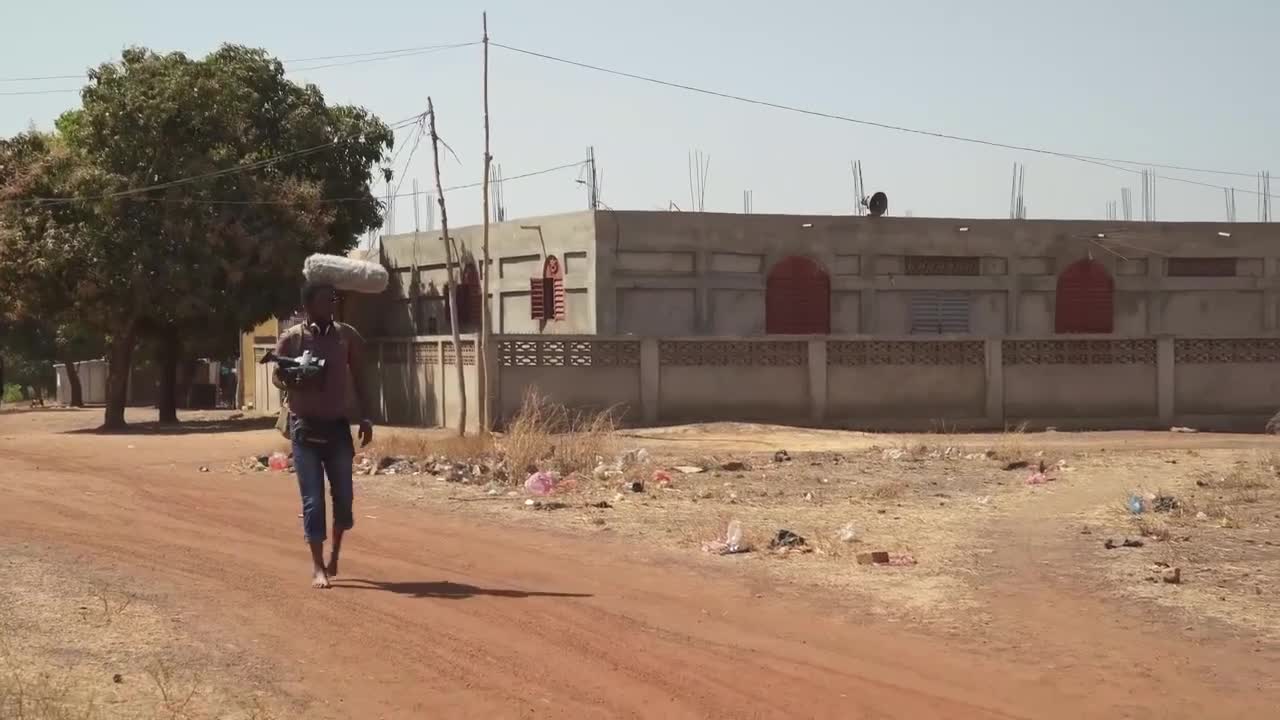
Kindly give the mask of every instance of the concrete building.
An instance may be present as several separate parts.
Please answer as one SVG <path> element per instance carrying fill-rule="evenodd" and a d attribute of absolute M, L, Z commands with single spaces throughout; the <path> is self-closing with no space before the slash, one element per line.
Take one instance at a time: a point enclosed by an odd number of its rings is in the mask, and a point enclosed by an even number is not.
<path fill-rule="evenodd" d="M 520 220 L 491 226 L 493 350 L 487 360 L 490 405 L 499 424 L 513 416 L 530 389 L 579 411 L 614 407 L 625 422 L 652 424 L 717 420 L 748 420 L 880 430 L 997 429 L 1019 423 L 1066 428 L 1170 427 L 1258 429 L 1280 404 L 1280 225 L 746 215 L 603 211 Z M 376 396 L 378 421 L 405 425 L 455 425 L 461 409 L 455 366 L 462 364 L 472 425 L 477 415 L 480 227 L 454 231 L 464 265 L 458 303 L 462 347 L 454 348 L 449 331 L 443 244 L 437 232 L 384 237 L 380 256 L 393 278 L 381 296 L 348 296 L 342 312 L 370 341 L 369 386 Z M 262 411 L 279 406 L 264 372 L 242 384 Z M 261 356 L 282 327 L 277 323 L 246 337 L 246 357 Z"/>
<path fill-rule="evenodd" d="M 512 221 L 491 226 L 491 309 L 495 333 L 671 336 L 757 336 L 766 334 L 1039 336 L 1065 334 L 1236 336 L 1275 333 L 1280 302 L 1280 224 L 1152 223 L 1110 221 L 999 220 L 598 211 Z M 361 300 L 350 318 L 375 337 L 448 333 L 444 247 L 438 232 L 384 236 L 381 251 L 394 280 L 383 298 Z M 465 264 L 459 303 L 461 332 L 479 330 L 479 226 L 453 230 Z"/>

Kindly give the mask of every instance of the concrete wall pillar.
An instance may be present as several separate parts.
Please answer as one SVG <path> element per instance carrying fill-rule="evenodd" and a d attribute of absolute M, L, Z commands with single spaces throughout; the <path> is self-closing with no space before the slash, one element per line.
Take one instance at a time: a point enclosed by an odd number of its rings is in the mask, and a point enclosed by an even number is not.
<path fill-rule="evenodd" d="M 1269 333 L 1277 330 L 1277 301 L 1279 297 L 1275 283 L 1275 279 L 1277 267 L 1275 258 L 1264 258 L 1263 263 L 1262 294 L 1264 306 L 1263 315 L 1263 330 Z"/>
<path fill-rule="evenodd" d="M 695 278 L 694 327 L 696 332 L 701 335 L 710 335 L 715 333 L 710 305 L 710 292 L 708 288 L 707 277 L 710 260 L 710 253 L 704 250 L 695 252 Z"/>
<path fill-rule="evenodd" d="M 435 387 L 436 391 L 436 425 L 443 428 L 448 426 L 446 396 L 448 384 L 445 380 L 444 351 L 444 341 L 436 341 L 436 367 L 434 380 L 436 381 Z"/>
<path fill-rule="evenodd" d="M 807 364 L 810 419 L 814 424 L 821 424 L 825 421 L 828 395 L 827 388 L 827 341 L 823 339 L 808 340 Z"/>
<path fill-rule="evenodd" d="M 1165 271 L 1165 261 L 1161 258 L 1148 256 L 1146 281 L 1149 289 L 1146 294 L 1146 301 L 1147 309 L 1144 335 L 1153 335 L 1163 332 L 1166 325 L 1163 315 L 1162 304 L 1163 294 L 1158 290 L 1163 279 Z"/>
<path fill-rule="evenodd" d="M 640 351 L 640 387 L 642 418 L 645 425 L 656 425 L 661 416 L 660 409 L 660 380 L 661 374 L 660 365 L 659 342 L 658 338 L 644 336 L 641 340 Z"/>
<path fill-rule="evenodd" d="M 1003 348 L 1001 339 L 996 338 L 984 340 L 986 394 L 985 409 L 986 421 L 994 428 L 1003 428 L 1005 423 L 1004 392 L 1003 363 Z"/>
<path fill-rule="evenodd" d="M 494 416 L 501 406 L 498 400 L 500 393 L 500 375 L 501 371 L 499 359 L 501 340 L 490 335 L 490 341 L 487 346 L 484 381 L 486 417 L 489 424 L 489 428 L 481 428 L 481 432 L 487 432 L 496 427 L 499 419 Z"/>
<path fill-rule="evenodd" d="M 418 352 L 416 347 L 411 344 L 411 351 L 413 355 L 413 368 L 416 379 L 421 389 L 419 414 L 421 418 L 421 425 L 425 427 L 432 427 L 439 424 L 439 417 L 434 411 L 434 395 L 431 391 L 432 387 L 430 380 L 431 369 L 427 362 L 418 363 Z M 429 409 L 427 405 L 429 393 L 431 395 L 433 407 Z"/>
<path fill-rule="evenodd" d="M 876 300 L 876 289 L 872 287 L 864 287 L 860 292 L 860 313 L 858 334 L 870 334 L 876 332 L 876 317 L 877 313 Z M 870 256 L 864 256 L 863 263 L 867 262 L 865 258 Z"/>
<path fill-rule="evenodd" d="M 1006 335 L 1016 336 L 1021 333 L 1021 322 L 1019 317 L 1020 299 L 1022 290 L 1021 277 L 1018 272 L 1020 264 L 1018 254 L 1012 254 L 1005 257 L 1006 265 Z"/>
<path fill-rule="evenodd" d="M 1157 337 L 1157 400 L 1158 416 L 1161 423 L 1167 425 L 1172 425 L 1176 413 L 1175 404 L 1175 346 L 1174 336 L 1165 336 Z"/>

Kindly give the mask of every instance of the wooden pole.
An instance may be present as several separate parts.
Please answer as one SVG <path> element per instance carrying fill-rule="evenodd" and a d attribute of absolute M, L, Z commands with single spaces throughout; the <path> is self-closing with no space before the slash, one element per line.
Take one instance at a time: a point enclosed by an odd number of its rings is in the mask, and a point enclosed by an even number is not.
<path fill-rule="evenodd" d="M 442 186 L 438 150 L 439 143 L 432 100 L 428 96 L 428 123 L 432 144 L 434 173 L 437 192 L 437 201 L 440 207 L 442 234 L 446 256 L 446 269 L 448 285 L 449 314 L 459 396 L 460 410 L 458 436 L 466 436 L 467 400 L 457 307 L 458 274 L 453 245 L 448 230 L 445 198 Z"/>
<path fill-rule="evenodd" d="M 491 429 L 490 416 L 490 395 L 488 371 L 491 334 L 490 307 L 490 266 L 489 243 L 490 208 L 489 188 L 491 169 L 489 108 L 488 83 L 489 37 L 487 31 L 487 11 L 482 16 L 483 42 L 483 104 L 484 146 L 482 190 L 483 215 L 482 236 L 482 288 L 481 329 L 477 357 L 480 432 L 487 433 Z"/>

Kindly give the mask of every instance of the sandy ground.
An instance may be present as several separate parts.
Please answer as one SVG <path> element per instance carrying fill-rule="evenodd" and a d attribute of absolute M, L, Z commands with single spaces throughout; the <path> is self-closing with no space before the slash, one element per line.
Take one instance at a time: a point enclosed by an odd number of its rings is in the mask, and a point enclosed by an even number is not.
<path fill-rule="evenodd" d="M 939 502 L 991 497 L 997 508 L 948 536 L 978 541 L 985 552 L 930 557 L 928 538 L 916 537 L 921 566 L 961 566 L 970 621 L 945 623 L 924 613 L 875 612 L 846 587 L 868 576 L 857 572 L 826 588 L 782 562 L 712 558 L 687 551 L 692 536 L 651 543 L 627 527 L 644 521 L 609 519 L 610 533 L 556 519 L 556 513 L 516 514 L 477 503 L 434 502 L 426 489 L 415 503 L 377 486 L 385 477 L 362 480 L 357 520 L 334 591 L 311 591 L 298 528 L 296 486 L 287 475 L 227 471 L 233 461 L 279 443 L 272 431 L 244 425 L 187 425 L 181 433 L 95 434 L 100 410 L 0 413 L 0 549 L 14 582 L 0 611 L 10 661 L 55 676 L 75 698 L 102 697 L 99 717 L 130 717 L 122 709 L 153 705 L 159 717 L 306 717 L 1013 718 L 1263 718 L 1280 706 L 1278 647 L 1224 613 L 1188 615 L 1199 605 L 1117 589 L 1114 553 L 1097 544 L 1111 524 L 1120 529 L 1131 520 L 1105 511 L 1133 480 L 1097 484 L 1075 480 L 1034 495 L 1016 483 L 984 488 L 962 479 Z M 865 452 L 918 439 L 768 428 L 712 426 L 632 433 L 634 441 L 659 448 L 698 446 L 689 453 Z M 1045 434 L 1026 441 L 1068 455 L 1079 478 L 1106 466 L 1105 446 L 1204 457 L 1221 464 L 1240 452 L 1264 452 L 1269 439 L 1243 436 L 1108 433 L 1100 436 Z M 914 511 L 911 502 L 879 499 L 926 534 L 949 510 Z M 140 625 L 146 652 L 103 633 L 100 616 Z M 175 713 L 155 687 L 156 668 L 176 667 L 169 694 L 198 698 Z M 118 611 L 85 612 L 96 589 L 141 598 Z M 949 436 L 929 442 L 982 449 L 988 436 Z M 1254 582 L 1247 588 L 1265 605 L 1273 586 Z M 1254 518 L 1251 539 L 1265 548 L 1267 527 Z M 1167 484 L 1197 487 L 1190 469 Z M 834 528 L 851 512 L 843 507 L 826 522 Z M 1250 606 L 1262 626 L 1271 620 L 1264 607 Z M 821 562 L 848 565 L 852 559 L 835 553 Z M 768 502 L 752 501 L 752 512 L 773 513 Z M 1133 554 L 1121 560 L 1134 566 L 1154 559 Z M 61 618 L 62 634 L 40 632 Z M 909 492 L 931 496 L 927 480 Z M 904 533 L 872 529 L 887 541 Z M 149 687 L 126 698 L 120 687 Z M 1260 549 L 1250 566 L 1270 561 Z M 858 511 L 881 516 L 873 502 Z M 1099 528 L 1082 541 L 1081 526 Z"/>

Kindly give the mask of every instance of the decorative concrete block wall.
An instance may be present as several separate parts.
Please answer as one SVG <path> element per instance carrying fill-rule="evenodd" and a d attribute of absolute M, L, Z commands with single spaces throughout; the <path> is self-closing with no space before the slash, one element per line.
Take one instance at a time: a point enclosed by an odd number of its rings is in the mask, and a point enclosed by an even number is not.
<path fill-rule="evenodd" d="M 526 394 L 534 390 L 561 405 L 587 412 L 613 408 L 625 424 L 645 425 L 719 421 L 748 421 L 875 430 L 934 430 L 1001 429 L 1026 422 L 1033 427 L 1113 429 L 1168 427 L 1177 423 L 1211 429 L 1257 430 L 1280 405 L 1280 338 L 1201 338 L 1084 336 L 1037 339 L 840 337 L 688 338 L 496 335 L 490 365 L 491 404 L 499 424 L 516 415 Z M 375 341 L 376 363 L 371 369 L 384 423 L 411 425 L 456 424 L 458 407 L 451 341 L 438 338 L 404 338 Z M 470 419 L 477 417 L 475 338 L 463 343 Z"/>

